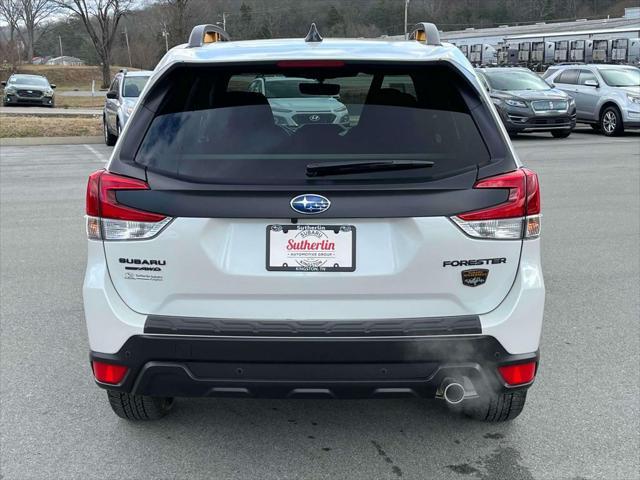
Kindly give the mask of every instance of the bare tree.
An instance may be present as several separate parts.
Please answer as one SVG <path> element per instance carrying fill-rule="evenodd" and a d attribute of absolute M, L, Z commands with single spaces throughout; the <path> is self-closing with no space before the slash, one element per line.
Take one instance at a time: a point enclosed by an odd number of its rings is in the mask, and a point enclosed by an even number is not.
<path fill-rule="evenodd" d="M 21 11 L 22 5 L 21 0 L 0 0 L 0 19 L 1 19 L 8 24 L 9 36 L 7 40 L 7 48 L 10 58 L 11 63 L 15 65 L 20 59 L 18 48 L 18 38 L 23 42 L 22 34 L 20 29 L 21 15 Z"/>
<path fill-rule="evenodd" d="M 117 36 L 117 28 L 120 21 L 131 9 L 133 0 L 55 0 L 58 5 L 74 13 L 83 23 L 95 48 L 102 65 L 102 88 L 108 88 L 110 81 L 111 54 L 114 42 Z"/>
<path fill-rule="evenodd" d="M 189 4 L 189 0 L 165 0 L 166 8 L 169 18 L 169 34 L 173 42 L 182 43 L 186 37 L 187 31 L 186 20 Z"/>
<path fill-rule="evenodd" d="M 58 6 L 53 0 L 18 0 L 21 5 L 18 14 L 25 31 L 23 38 L 25 45 L 27 57 L 27 61 L 31 63 L 34 53 L 34 46 L 39 27 L 54 13 Z"/>

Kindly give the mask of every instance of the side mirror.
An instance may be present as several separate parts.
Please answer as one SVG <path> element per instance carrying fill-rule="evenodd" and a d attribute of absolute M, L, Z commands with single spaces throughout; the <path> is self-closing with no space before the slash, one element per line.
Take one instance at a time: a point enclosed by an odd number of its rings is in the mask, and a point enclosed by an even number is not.
<path fill-rule="evenodd" d="M 106 98 L 109 99 L 117 99 L 118 97 L 117 92 L 113 91 L 109 91 L 108 93 L 107 91 Z"/>
<path fill-rule="evenodd" d="M 56 84 L 50 84 L 50 86 L 52 89 L 56 89 Z"/>
<path fill-rule="evenodd" d="M 4 87 L 6 87 L 7 83 L 6 81 L 2 81 L 1 83 L 0 81 L 0 84 Z"/>
<path fill-rule="evenodd" d="M 595 80 L 589 79 L 584 82 L 584 85 L 587 86 L 598 88 L 599 87 L 599 83 Z"/>

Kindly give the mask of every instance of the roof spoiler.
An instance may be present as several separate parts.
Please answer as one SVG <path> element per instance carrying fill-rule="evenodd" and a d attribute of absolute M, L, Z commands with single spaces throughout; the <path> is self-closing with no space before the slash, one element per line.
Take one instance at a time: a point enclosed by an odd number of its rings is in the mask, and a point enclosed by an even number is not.
<path fill-rule="evenodd" d="M 206 44 L 224 41 L 230 41 L 231 39 L 228 33 L 222 28 L 216 25 L 206 24 L 198 25 L 193 28 L 189 38 L 188 47 L 191 48 L 200 47 Z"/>
<path fill-rule="evenodd" d="M 416 24 L 408 39 L 414 40 L 425 43 L 427 45 L 441 45 L 439 32 L 435 24 L 431 23 L 424 22 Z"/>

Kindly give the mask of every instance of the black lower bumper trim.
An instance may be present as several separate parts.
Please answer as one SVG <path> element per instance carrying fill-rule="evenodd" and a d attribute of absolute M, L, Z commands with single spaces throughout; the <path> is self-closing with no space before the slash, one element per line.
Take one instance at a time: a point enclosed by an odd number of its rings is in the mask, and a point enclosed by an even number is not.
<path fill-rule="evenodd" d="M 231 319 L 178 317 L 149 315 L 145 323 L 144 332 L 149 334 L 252 336 L 323 337 L 362 337 L 385 336 L 454 335 L 481 334 L 481 324 L 478 315 L 400 319 L 333 321 L 311 321 L 237 320 Z"/>
<path fill-rule="evenodd" d="M 117 354 L 91 353 L 91 359 L 126 365 L 129 371 L 120 385 L 116 386 L 98 384 L 103 388 L 152 396 L 196 397 L 213 396 L 359 398 L 411 396 L 433 397 L 445 378 L 467 378 L 478 392 L 509 390 L 497 372 L 497 366 L 538 359 L 538 353 L 512 355 L 506 352 L 495 338 L 483 336 L 402 338 L 320 338 L 233 338 L 142 335 L 131 337 Z"/>

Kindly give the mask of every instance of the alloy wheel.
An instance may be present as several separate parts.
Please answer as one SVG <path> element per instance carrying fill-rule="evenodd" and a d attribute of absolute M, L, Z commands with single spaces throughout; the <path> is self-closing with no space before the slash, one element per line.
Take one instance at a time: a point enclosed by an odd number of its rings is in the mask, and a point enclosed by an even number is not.
<path fill-rule="evenodd" d="M 616 128 L 617 124 L 617 117 L 613 111 L 608 111 L 604 114 L 603 121 L 603 129 L 606 133 L 610 134 L 614 132 Z"/>

